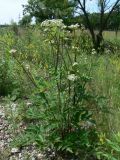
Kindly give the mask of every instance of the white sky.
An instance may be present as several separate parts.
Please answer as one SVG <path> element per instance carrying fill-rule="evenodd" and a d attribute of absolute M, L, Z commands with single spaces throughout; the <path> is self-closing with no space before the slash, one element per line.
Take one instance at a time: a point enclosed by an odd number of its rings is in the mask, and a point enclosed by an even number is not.
<path fill-rule="evenodd" d="M 0 24 L 4 24 L 7 23 L 7 24 L 11 22 L 11 20 L 13 20 L 17 22 L 18 22 L 19 18 L 20 15 L 22 18 L 22 13 L 23 9 L 22 4 L 26 4 L 27 2 L 27 0 L 0 0 Z"/>
<path fill-rule="evenodd" d="M 19 20 L 19 16 L 22 17 L 22 13 L 23 9 L 22 4 L 26 4 L 27 2 L 27 0 L 0 0 L 0 24 L 8 24 L 12 21 L 10 20 L 15 20 L 13 21 L 18 22 Z M 93 6 L 94 6 L 93 3 L 97 0 L 91 0 L 89 4 Z"/>
<path fill-rule="evenodd" d="M 0 24 L 8 24 L 12 21 L 10 20 L 15 20 L 13 21 L 17 22 L 19 21 L 19 17 L 22 17 L 22 13 L 23 9 L 22 4 L 26 4 L 27 2 L 27 0 L 0 0 Z M 89 0 L 87 6 L 89 11 L 94 12 L 96 11 L 97 6 L 96 2 L 98 1 L 96 0 Z M 113 2 L 116 0 L 111 0 L 111 2 Z"/>

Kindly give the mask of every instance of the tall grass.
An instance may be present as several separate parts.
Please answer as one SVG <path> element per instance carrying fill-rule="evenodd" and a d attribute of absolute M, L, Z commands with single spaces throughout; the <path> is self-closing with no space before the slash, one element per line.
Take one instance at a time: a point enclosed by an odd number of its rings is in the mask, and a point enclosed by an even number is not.
<path fill-rule="evenodd" d="M 114 40 L 112 41 L 117 40 L 119 41 L 120 39 L 120 31 L 117 32 L 117 35 L 115 31 L 104 31 L 103 35 L 106 40 L 112 40 L 110 41 Z"/>

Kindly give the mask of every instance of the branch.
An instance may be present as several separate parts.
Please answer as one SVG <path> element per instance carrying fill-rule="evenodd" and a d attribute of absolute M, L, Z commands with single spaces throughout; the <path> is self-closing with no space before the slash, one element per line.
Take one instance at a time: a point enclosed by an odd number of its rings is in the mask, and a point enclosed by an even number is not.
<path fill-rule="evenodd" d="M 103 26 L 103 22 L 105 10 L 105 6 L 106 0 L 100 0 L 100 31 L 99 32 L 101 33 Z"/>
<path fill-rule="evenodd" d="M 81 6 L 79 7 L 83 12 L 86 19 L 86 21 L 87 25 L 92 37 L 92 38 L 95 43 L 95 34 L 91 23 L 89 19 L 89 16 L 86 10 L 86 0 L 83 0 L 83 4 L 82 5 L 81 0 L 77 0 L 79 5 Z"/>
<path fill-rule="evenodd" d="M 117 6 L 119 4 L 120 0 L 117 0 L 113 6 L 108 14 L 108 15 L 105 20 L 104 22 L 103 29 L 103 31 L 110 17 L 114 10 Z"/>

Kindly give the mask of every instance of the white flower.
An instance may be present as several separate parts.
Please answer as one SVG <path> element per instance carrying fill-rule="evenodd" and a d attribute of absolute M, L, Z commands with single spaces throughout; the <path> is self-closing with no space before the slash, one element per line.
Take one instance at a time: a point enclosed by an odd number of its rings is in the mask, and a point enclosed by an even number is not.
<path fill-rule="evenodd" d="M 13 112 L 17 112 L 16 111 L 17 104 L 13 103 L 12 102 L 11 107 Z"/>
<path fill-rule="evenodd" d="M 43 154 L 39 153 L 37 156 L 38 159 L 40 159 L 44 157 Z"/>
<path fill-rule="evenodd" d="M 77 77 L 75 74 L 72 74 L 68 75 L 67 79 L 70 81 L 74 81 L 78 78 Z"/>
<path fill-rule="evenodd" d="M 72 49 L 79 51 L 79 48 L 75 46 L 72 46 Z"/>
<path fill-rule="evenodd" d="M 27 63 L 25 66 L 25 67 L 27 70 L 31 68 L 30 67 Z"/>
<path fill-rule="evenodd" d="M 12 54 L 13 52 L 13 54 L 17 52 L 17 50 L 13 49 L 12 48 L 9 52 Z"/>
<path fill-rule="evenodd" d="M 91 55 L 92 54 L 93 55 L 97 53 L 95 49 L 93 47 Z"/>
<path fill-rule="evenodd" d="M 75 49 L 75 46 L 72 46 L 72 49 Z"/>
<path fill-rule="evenodd" d="M 33 104 L 31 102 L 27 102 L 27 106 L 29 106 Z"/>
<path fill-rule="evenodd" d="M 66 29 L 68 27 L 64 25 L 60 27 L 63 29 Z"/>
<path fill-rule="evenodd" d="M 54 44 L 55 43 L 54 40 L 51 40 L 51 44 Z"/>
<path fill-rule="evenodd" d="M 79 25 L 77 24 L 73 25 L 68 26 L 69 29 L 73 29 L 74 30 L 79 28 Z"/>
<path fill-rule="evenodd" d="M 77 61 L 76 63 L 75 61 L 72 66 L 73 66 L 73 67 L 78 65 Z"/>
<path fill-rule="evenodd" d="M 65 26 L 62 19 L 54 19 L 50 20 L 46 20 L 41 23 L 41 27 L 61 27 L 59 28 L 63 29 L 67 27 Z M 44 31 L 46 31 L 45 29 Z"/>
<path fill-rule="evenodd" d="M 19 151 L 19 149 L 17 148 L 12 148 L 11 151 L 11 153 L 18 153 Z"/>

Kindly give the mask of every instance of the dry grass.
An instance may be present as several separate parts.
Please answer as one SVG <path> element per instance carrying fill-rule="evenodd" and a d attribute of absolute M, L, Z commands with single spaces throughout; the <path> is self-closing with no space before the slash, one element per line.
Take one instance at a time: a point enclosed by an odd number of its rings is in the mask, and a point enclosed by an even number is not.
<path fill-rule="evenodd" d="M 118 31 L 117 35 L 115 31 L 104 31 L 104 33 L 103 34 L 105 39 L 108 40 L 119 40 L 120 42 L 120 31 Z"/>

